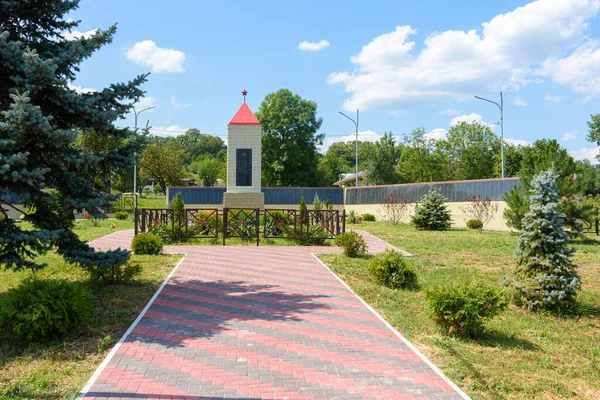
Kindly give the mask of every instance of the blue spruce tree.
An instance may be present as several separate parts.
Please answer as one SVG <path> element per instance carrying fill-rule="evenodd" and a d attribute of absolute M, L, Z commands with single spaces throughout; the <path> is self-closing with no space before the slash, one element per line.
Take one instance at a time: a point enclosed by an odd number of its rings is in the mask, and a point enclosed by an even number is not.
<path fill-rule="evenodd" d="M 564 215 L 558 211 L 559 203 L 559 197 L 556 184 L 557 174 L 551 169 L 537 175 L 532 181 L 532 192 L 529 210 L 523 218 L 517 253 L 517 265 L 512 278 L 509 282 L 515 303 L 531 310 L 545 310 L 558 311 L 571 308 L 575 303 L 577 292 L 581 284 L 581 279 L 577 272 L 577 267 L 571 260 L 574 249 L 568 246 L 569 238 L 563 227 L 564 221 Z"/>
<path fill-rule="evenodd" d="M 88 38 L 66 40 L 63 33 L 76 27 L 79 22 L 64 18 L 66 14 L 78 7 L 78 1 L 56 0 L 11 0 L 0 2 L 0 201 L 1 209 L 14 206 L 7 204 L 9 192 L 18 195 L 24 207 L 25 220 L 31 223 L 34 228 L 25 228 L 7 218 L 0 219 L 0 267 L 15 269 L 43 267 L 32 260 L 33 256 L 54 248 L 65 258 L 82 266 L 104 268 L 126 262 L 130 253 L 121 250 L 99 253 L 80 240 L 72 231 L 75 211 L 85 210 L 96 219 L 105 217 L 102 210 L 109 210 L 111 200 L 109 180 L 115 170 L 127 168 L 133 163 L 133 152 L 140 149 L 141 143 L 131 131 L 115 127 L 113 123 L 125 115 L 144 93 L 139 87 L 146 79 L 147 75 L 142 75 L 127 83 L 114 84 L 107 88 L 90 93 L 79 93 L 69 87 L 81 63 L 104 45 L 110 43 L 116 30 L 116 26 L 101 30 Z M 78 132 L 92 132 L 99 137 L 120 144 L 107 151 L 93 152 L 74 145 Z"/>

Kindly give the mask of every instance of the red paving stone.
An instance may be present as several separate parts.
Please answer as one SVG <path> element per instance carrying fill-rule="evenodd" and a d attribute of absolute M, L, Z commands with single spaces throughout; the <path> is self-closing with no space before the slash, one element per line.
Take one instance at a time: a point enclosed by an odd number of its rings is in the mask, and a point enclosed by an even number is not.
<path fill-rule="evenodd" d="M 468 397 L 438 371 L 404 339 L 386 324 L 326 268 L 312 254 L 338 252 L 336 247 L 223 246 L 166 246 L 165 251 L 187 254 L 140 318 L 106 359 L 82 393 L 86 399 L 260 399 L 462 399 Z M 120 231 L 90 243 L 97 249 L 129 248 L 134 231 Z M 376 253 L 393 247 L 366 232 L 360 232 L 365 238 L 370 252 Z"/>

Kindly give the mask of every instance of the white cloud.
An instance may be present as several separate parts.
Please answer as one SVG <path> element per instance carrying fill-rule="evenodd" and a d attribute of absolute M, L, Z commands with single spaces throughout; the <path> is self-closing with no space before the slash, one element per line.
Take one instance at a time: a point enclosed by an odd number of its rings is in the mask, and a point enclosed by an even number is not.
<path fill-rule="evenodd" d="M 67 31 L 63 32 L 62 35 L 65 39 L 69 41 L 76 40 L 82 38 L 88 39 L 92 36 L 98 32 L 98 29 L 95 29 L 84 32 L 78 31 L 79 30 Z"/>
<path fill-rule="evenodd" d="M 85 88 L 81 86 L 74 85 L 71 83 L 67 83 L 67 87 L 72 90 L 80 94 L 87 93 L 91 93 L 96 92 L 96 89 L 94 88 Z"/>
<path fill-rule="evenodd" d="M 600 75 L 598 72 L 600 69 L 600 45 L 598 41 L 594 40 L 588 40 L 567 57 L 548 60 L 543 63 L 540 74 L 551 77 L 555 82 L 569 87 L 576 92 L 583 94 L 587 98 L 600 94 Z"/>
<path fill-rule="evenodd" d="M 450 125 L 451 127 L 456 125 L 460 123 L 461 122 L 465 122 L 470 124 L 473 123 L 486 124 L 483 120 L 482 116 L 476 113 L 470 113 L 472 114 L 467 114 L 455 117 L 450 121 Z"/>
<path fill-rule="evenodd" d="M 600 56 L 595 47 L 574 50 L 585 41 L 589 21 L 595 17 L 600 7 L 600 0 L 573 0 L 569 1 L 539 0 L 518 8 L 511 12 L 498 15 L 488 22 L 484 22 L 479 30 L 450 30 L 432 34 L 425 39 L 423 49 L 415 52 L 415 42 L 408 39 L 417 32 L 410 26 L 399 26 L 393 31 L 379 36 L 363 47 L 359 53 L 350 59 L 356 66 L 355 71 L 331 73 L 327 81 L 332 84 L 341 83 L 349 95 L 343 106 L 348 110 L 360 109 L 365 110 L 381 107 L 405 107 L 435 103 L 439 101 L 471 99 L 474 94 L 486 95 L 502 88 L 507 89 L 519 87 L 544 77 L 549 77 L 558 83 L 579 89 L 581 82 L 595 82 L 594 77 L 600 74 L 600 69 L 595 65 Z M 586 61 L 583 76 L 575 78 L 559 76 L 562 70 L 573 66 L 576 71 L 581 68 L 574 63 L 574 59 Z M 593 89 L 600 92 L 600 85 L 595 84 Z M 571 71 L 569 76 L 579 73 Z"/>
<path fill-rule="evenodd" d="M 452 116 L 460 114 L 460 111 L 452 109 L 446 109 L 439 112 L 438 115 L 441 115 Z"/>
<path fill-rule="evenodd" d="M 431 131 L 424 134 L 424 137 L 427 139 L 439 140 L 446 139 L 447 135 L 447 130 L 443 128 L 436 128 Z"/>
<path fill-rule="evenodd" d="M 131 48 L 126 53 L 128 59 L 139 65 L 146 67 L 151 67 L 153 72 L 161 73 L 165 72 L 184 72 L 183 64 L 185 57 L 185 53 L 182 51 L 158 47 L 154 41 L 146 40 L 137 43 Z"/>
<path fill-rule="evenodd" d="M 313 42 L 305 41 L 301 42 L 298 44 L 298 48 L 302 51 L 309 51 L 314 52 L 322 50 L 330 45 L 330 43 L 326 40 L 322 40 L 318 42 Z"/>
<path fill-rule="evenodd" d="M 178 125 L 169 125 L 171 126 L 163 127 L 158 126 L 156 127 L 152 127 L 150 130 L 151 133 L 158 136 L 168 137 L 169 136 L 177 136 L 183 134 L 188 129 Z"/>
<path fill-rule="evenodd" d="M 513 101 L 514 105 L 521 107 L 525 107 L 529 104 L 519 96 L 516 96 Z"/>
<path fill-rule="evenodd" d="M 529 141 L 525 140 L 508 138 L 504 138 L 504 142 L 511 145 L 518 146 L 528 146 L 532 144 Z"/>
<path fill-rule="evenodd" d="M 562 102 L 563 98 L 562 96 L 554 95 L 547 93 L 545 97 L 545 100 L 547 104 L 551 104 L 553 105 L 558 104 Z"/>
<path fill-rule="evenodd" d="M 586 159 L 595 164 L 599 163 L 600 161 L 597 157 L 600 155 L 600 147 L 592 148 L 583 147 L 583 148 L 576 150 L 569 150 L 570 155 L 579 160 L 584 160 Z"/>
<path fill-rule="evenodd" d="M 561 140 L 564 141 L 570 141 L 575 140 L 578 133 L 578 131 L 576 130 L 572 132 L 568 132 L 562 135 Z"/>
<path fill-rule="evenodd" d="M 187 108 L 193 105 L 193 103 L 181 103 L 176 96 L 171 96 L 171 103 L 174 108 Z"/>

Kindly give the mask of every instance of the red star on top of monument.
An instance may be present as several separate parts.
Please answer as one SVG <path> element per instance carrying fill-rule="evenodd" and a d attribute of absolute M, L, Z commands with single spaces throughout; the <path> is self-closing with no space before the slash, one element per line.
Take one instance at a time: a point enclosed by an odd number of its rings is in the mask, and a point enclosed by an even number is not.
<path fill-rule="evenodd" d="M 244 102 L 237 112 L 231 120 L 229 124 L 244 125 L 260 125 L 260 123 L 254 114 L 250 109 L 245 100 L 246 94 L 247 96 L 247 91 L 243 89 L 242 94 L 244 97 Z"/>

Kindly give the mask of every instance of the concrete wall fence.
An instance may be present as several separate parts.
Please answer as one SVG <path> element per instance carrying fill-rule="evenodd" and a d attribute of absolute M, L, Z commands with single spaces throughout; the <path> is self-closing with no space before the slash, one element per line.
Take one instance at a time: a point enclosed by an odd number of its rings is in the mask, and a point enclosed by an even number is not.
<path fill-rule="evenodd" d="M 465 202 L 469 197 L 478 195 L 484 198 L 488 198 L 493 201 L 502 201 L 505 193 L 509 191 L 515 186 L 520 185 L 520 178 L 507 178 L 503 179 L 491 179 L 464 181 L 441 182 L 427 183 L 373 186 L 349 187 L 346 190 L 346 205 L 377 204 L 383 204 L 385 196 L 392 194 L 396 194 L 399 199 L 404 199 L 409 203 L 416 203 L 429 191 L 430 187 L 438 189 L 448 202 Z"/>

